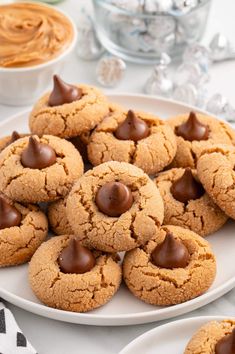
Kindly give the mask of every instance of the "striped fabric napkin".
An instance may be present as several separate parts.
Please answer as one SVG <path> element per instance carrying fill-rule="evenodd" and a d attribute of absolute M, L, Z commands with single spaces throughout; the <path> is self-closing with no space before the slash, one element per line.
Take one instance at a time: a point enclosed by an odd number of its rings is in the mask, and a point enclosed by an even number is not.
<path fill-rule="evenodd" d="M 0 302 L 0 354 L 37 354 L 37 353 L 21 331 L 16 322 L 14 317 L 9 309 L 6 308 L 2 302 Z"/>

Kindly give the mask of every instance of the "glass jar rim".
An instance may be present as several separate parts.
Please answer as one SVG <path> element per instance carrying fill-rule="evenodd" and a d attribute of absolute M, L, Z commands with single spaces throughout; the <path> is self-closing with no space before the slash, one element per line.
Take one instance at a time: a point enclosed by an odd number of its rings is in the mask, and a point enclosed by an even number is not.
<path fill-rule="evenodd" d="M 155 14 L 141 13 L 136 12 L 128 10 L 124 8 L 119 7 L 111 3 L 110 0 L 93 0 L 93 3 L 97 3 L 99 6 L 100 2 L 105 8 L 124 15 L 130 16 L 134 16 L 138 18 L 142 18 L 147 19 L 145 18 L 153 19 L 159 16 L 164 16 L 168 17 L 169 16 L 177 18 L 190 14 L 211 2 L 213 1 L 211 0 L 205 0 L 187 12 L 178 14 L 177 13 L 176 11 L 163 12 L 159 12 Z"/>

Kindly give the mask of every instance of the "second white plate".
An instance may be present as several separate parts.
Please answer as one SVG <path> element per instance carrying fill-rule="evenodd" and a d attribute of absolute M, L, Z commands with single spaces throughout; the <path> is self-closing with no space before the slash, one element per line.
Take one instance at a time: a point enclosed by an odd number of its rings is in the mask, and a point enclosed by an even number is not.
<path fill-rule="evenodd" d="M 216 320 L 221 321 L 225 317 L 203 316 L 202 317 L 198 317 L 180 320 L 169 323 L 155 328 L 145 333 L 139 337 L 134 340 L 122 350 L 119 354 L 154 354 L 158 353 L 171 354 L 183 354 L 186 347 L 189 341 L 197 330 L 202 326 L 208 322 Z"/>
<path fill-rule="evenodd" d="M 120 289 L 110 302 L 104 306 L 88 313 L 74 313 L 50 308 L 42 304 L 34 295 L 30 288 L 27 277 L 27 265 L 0 269 L 0 297 L 1 297 L 18 306 L 33 313 L 54 319 L 73 323 L 93 325 L 103 325 L 107 326 L 141 324 L 171 318 L 193 310 L 202 306 L 218 298 L 230 290 L 235 286 L 235 271 L 234 267 L 235 245 L 235 239 L 234 235 L 235 223 L 231 221 L 225 225 L 222 229 L 208 238 L 216 255 L 218 272 L 214 283 L 208 292 L 197 298 L 179 305 L 164 307 L 158 307 L 146 304 L 133 296 L 123 284 Z M 142 95 L 135 95 L 121 94 L 119 95 L 110 95 L 109 99 L 132 109 L 139 109 L 151 112 L 163 118 L 186 112 L 194 108 L 171 101 L 149 97 Z M 28 116 L 29 112 L 24 112 L 0 123 L 0 132 L 1 136 L 8 134 L 15 130 L 22 132 L 28 131 Z"/>

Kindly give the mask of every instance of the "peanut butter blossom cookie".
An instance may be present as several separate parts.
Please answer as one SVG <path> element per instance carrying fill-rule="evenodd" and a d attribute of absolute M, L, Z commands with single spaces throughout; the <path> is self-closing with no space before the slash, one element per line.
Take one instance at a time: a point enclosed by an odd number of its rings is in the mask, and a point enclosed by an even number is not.
<path fill-rule="evenodd" d="M 40 136 L 44 134 L 49 134 L 65 138 L 69 138 L 80 135 L 94 128 L 108 113 L 108 105 L 106 97 L 97 89 L 91 86 L 85 85 L 70 85 L 61 80 L 58 76 L 54 76 L 54 87 L 52 92 L 46 94 L 37 102 L 32 111 L 30 116 L 29 125 L 32 133 Z"/>
<path fill-rule="evenodd" d="M 0 190 L 10 198 L 20 202 L 30 202 L 34 203 L 52 201 L 56 200 L 66 195 L 74 182 L 83 172 L 83 163 L 79 153 L 72 144 L 60 138 L 48 135 L 41 138 L 35 137 L 26 137 L 16 141 L 1 152 L 0 157 Z"/>
<path fill-rule="evenodd" d="M 8 146 L 17 140 L 28 135 L 29 134 L 20 134 L 16 131 L 13 131 L 11 135 L 9 136 L 7 136 L 0 138 L 0 152 L 6 148 Z"/>
<path fill-rule="evenodd" d="M 63 198 L 65 199 L 60 199 L 57 201 L 53 202 L 48 205 L 48 217 L 49 225 L 52 231 L 57 235 L 72 235 L 73 233 L 72 229 L 69 223 L 66 213 L 66 209 L 67 197 Z"/>
<path fill-rule="evenodd" d="M 181 115 L 168 120 L 169 125 L 173 128 L 177 138 L 177 151 L 172 166 L 175 167 L 188 167 L 195 168 L 199 156 L 201 152 L 205 147 L 220 143 L 224 144 L 235 145 L 235 133 L 229 125 L 223 122 L 209 116 L 198 113 L 191 112 L 189 115 Z"/>
<path fill-rule="evenodd" d="M 208 354 L 235 354 L 235 319 L 227 319 L 220 322 L 214 321 L 208 323 L 200 328 L 192 338 L 188 344 L 185 350 L 184 354 L 199 354 L 203 353 Z"/>
<path fill-rule="evenodd" d="M 222 227 L 228 218 L 212 200 L 205 191 L 202 185 L 198 179 L 196 171 L 192 171 L 189 167 L 185 169 L 181 168 L 174 168 L 172 169 L 161 173 L 156 177 L 156 182 L 164 202 L 164 224 L 177 225 L 187 228 L 197 233 L 202 236 L 205 236 L 216 231 Z"/>
<path fill-rule="evenodd" d="M 119 288 L 122 278 L 120 265 L 117 262 L 117 257 L 112 254 L 105 254 L 97 251 L 91 250 L 81 245 L 78 240 L 70 236 L 58 236 L 42 244 L 33 257 L 29 266 L 29 282 L 36 296 L 44 303 L 48 306 L 64 310 L 79 312 L 85 312 L 101 306 L 108 302 L 113 296 Z"/>
<path fill-rule="evenodd" d="M 199 178 L 205 189 L 210 196 L 219 207 L 229 216 L 235 220 L 235 173 L 234 169 L 235 163 L 235 147 L 231 146 L 222 145 L 218 145 L 204 150 L 201 156 L 198 161 L 197 168 Z"/>
<path fill-rule="evenodd" d="M 16 265 L 24 263 L 28 261 L 39 246 L 44 240 L 47 234 L 48 226 L 46 217 L 38 207 L 30 205 L 23 205 L 11 201 L 7 198 L 1 195 L 0 198 L 0 267 Z"/>
<path fill-rule="evenodd" d="M 92 134 L 88 146 L 88 156 L 91 163 L 95 166 L 108 161 L 112 160 L 131 163 L 141 168 L 148 174 L 154 174 L 161 170 L 172 162 L 176 152 L 176 142 L 174 134 L 171 128 L 155 116 L 141 112 L 134 112 L 130 110 L 126 113 L 118 114 L 107 117 L 104 121 L 99 124 Z"/>
<path fill-rule="evenodd" d="M 67 216 L 74 233 L 81 240 L 84 245 L 103 251 L 112 252 L 129 250 L 143 244 L 154 236 L 162 222 L 164 212 L 162 199 L 158 190 L 153 181 L 140 169 L 127 163 L 123 163 L 112 161 L 98 166 L 84 174 L 75 184 L 68 197 L 67 204 Z"/>
<path fill-rule="evenodd" d="M 213 283 L 216 273 L 216 264 L 215 257 L 208 242 L 192 231 L 176 226 L 164 226 L 156 232 L 155 236 L 145 245 L 130 251 L 125 254 L 123 265 L 123 274 L 126 285 L 135 296 L 144 301 L 150 304 L 163 306 L 176 304 L 184 302 L 194 298 L 204 293 Z"/>

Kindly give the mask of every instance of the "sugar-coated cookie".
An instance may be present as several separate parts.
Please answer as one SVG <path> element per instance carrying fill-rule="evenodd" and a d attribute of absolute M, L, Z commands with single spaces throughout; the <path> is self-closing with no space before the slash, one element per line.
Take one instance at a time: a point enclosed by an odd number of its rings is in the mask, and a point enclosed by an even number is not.
<path fill-rule="evenodd" d="M 57 235 L 72 235 L 73 233 L 72 229 L 69 223 L 66 212 L 66 208 L 67 196 L 66 197 L 58 200 L 49 204 L 47 209 L 49 225 L 52 231 Z"/>
<path fill-rule="evenodd" d="M 29 205 L 22 205 L 18 203 L 10 201 L 9 199 L 1 195 L 0 198 L 0 267 L 11 266 L 21 264 L 27 262 L 47 236 L 48 228 L 47 218 L 41 210 L 37 206 Z"/>
<path fill-rule="evenodd" d="M 150 304 L 164 306 L 182 303 L 203 294 L 213 283 L 216 273 L 216 262 L 215 257 L 208 242 L 192 231 L 176 226 L 163 226 L 146 245 L 134 249 L 126 253 L 123 262 L 123 275 L 126 285 L 133 294 L 140 299 Z"/>
<path fill-rule="evenodd" d="M 13 131 L 11 135 L 9 136 L 7 136 L 0 138 L 0 152 L 6 148 L 8 146 L 17 140 L 28 135 L 29 134 L 20 134 L 16 131 Z"/>
<path fill-rule="evenodd" d="M 206 324 L 199 329 L 194 335 L 188 344 L 183 354 L 203 354 L 201 353 L 210 354 L 230 354 L 234 353 L 235 331 L 235 319 L 227 319 L 222 321 L 212 321 Z"/>
<path fill-rule="evenodd" d="M 100 165 L 85 173 L 74 185 L 68 197 L 67 204 L 67 216 L 74 233 L 84 244 L 102 251 L 112 252 L 129 250 L 143 244 L 155 235 L 163 220 L 164 213 L 163 202 L 159 192 L 153 181 L 140 169 L 128 163 L 112 161 Z"/>
<path fill-rule="evenodd" d="M 199 178 L 205 189 L 209 195 L 220 208 L 229 216 L 235 220 L 235 173 L 234 169 L 235 163 L 235 147 L 231 146 L 222 145 L 218 145 L 204 150 L 201 157 L 199 159 L 197 165 L 197 170 Z"/>
<path fill-rule="evenodd" d="M 195 168 L 200 153 L 204 148 L 213 144 L 224 144 L 235 145 L 235 133 L 231 127 L 224 122 L 203 114 L 191 112 L 190 114 L 183 114 L 170 119 L 167 121 L 174 131 L 176 135 L 177 143 L 177 151 L 171 167 L 188 167 Z"/>
<path fill-rule="evenodd" d="M 31 132 L 40 136 L 46 134 L 58 136 L 64 138 L 69 138 L 77 136 L 90 131 L 92 129 L 108 114 L 108 105 L 106 97 L 96 88 L 91 86 L 81 84 L 72 86 L 65 83 L 59 78 L 56 76 L 54 79 L 54 87 L 53 91 L 44 95 L 35 105 L 30 115 L 29 124 Z"/>
<path fill-rule="evenodd" d="M 205 191 L 198 179 L 196 170 L 180 168 L 174 168 L 167 171 L 160 173 L 155 180 L 158 187 L 164 203 L 164 220 L 163 224 L 181 226 L 189 229 L 197 233 L 202 236 L 206 236 L 220 229 L 228 219 L 227 215 L 215 204 Z"/>
<path fill-rule="evenodd" d="M 50 135 L 39 138 L 36 136 L 26 137 L 16 141 L 1 152 L 0 157 L 0 190 L 10 198 L 20 202 L 32 203 L 54 201 L 68 194 L 74 181 L 83 174 L 83 164 L 81 156 L 74 146 L 70 142 Z"/>
<path fill-rule="evenodd" d="M 172 129 L 166 124 L 158 118 L 150 114 L 130 111 L 126 112 L 118 112 L 104 119 L 97 127 L 91 135 L 88 146 L 88 157 L 91 163 L 95 166 L 105 162 L 113 160 L 123 162 L 127 162 L 143 169 L 146 173 L 151 175 L 158 172 L 171 163 L 176 153 L 176 140 Z"/>
<path fill-rule="evenodd" d="M 69 311 L 84 312 L 94 309 L 103 305 L 111 299 L 118 289 L 120 285 L 122 277 L 121 268 L 113 254 L 106 254 L 88 249 L 82 246 L 71 236 L 57 236 L 42 244 L 33 257 L 29 266 L 29 281 L 32 289 L 35 294 L 42 302 L 51 307 Z"/>

